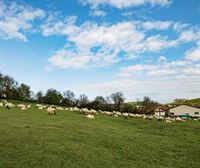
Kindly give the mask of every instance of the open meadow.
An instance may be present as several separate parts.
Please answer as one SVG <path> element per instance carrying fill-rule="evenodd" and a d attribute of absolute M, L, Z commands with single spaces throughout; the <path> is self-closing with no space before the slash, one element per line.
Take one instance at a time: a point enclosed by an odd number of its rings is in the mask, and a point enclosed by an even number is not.
<path fill-rule="evenodd" d="M 32 106 L 32 107 L 24 111 L 16 107 L 9 109 L 0 106 L 0 168 L 31 168 L 33 167 L 42 168 L 46 167 L 51 168 L 60 168 L 64 167 L 69 168 L 96 168 L 100 167 L 107 168 L 192 168 L 198 168 L 200 165 L 200 122 L 192 120 L 181 122 L 166 123 L 162 121 L 139 119 L 126 119 L 122 117 L 115 118 L 101 114 L 97 114 L 93 120 L 88 119 L 81 113 L 69 111 L 57 111 L 57 115 L 48 115 L 46 110 L 40 110 Z"/>

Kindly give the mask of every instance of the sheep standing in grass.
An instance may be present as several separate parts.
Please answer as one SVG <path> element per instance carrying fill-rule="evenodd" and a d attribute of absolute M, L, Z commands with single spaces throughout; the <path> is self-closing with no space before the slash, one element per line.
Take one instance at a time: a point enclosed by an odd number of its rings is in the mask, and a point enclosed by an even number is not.
<path fill-rule="evenodd" d="M 81 110 L 77 107 L 74 107 L 74 111 L 79 111 Z"/>
<path fill-rule="evenodd" d="M 89 114 L 85 116 L 87 117 L 86 118 L 90 119 L 94 119 L 95 118 L 94 115 Z"/>
<path fill-rule="evenodd" d="M 11 103 L 6 103 L 5 106 L 7 109 L 11 109 L 9 108 L 16 106 Z"/>
<path fill-rule="evenodd" d="M 28 106 L 27 104 L 27 108 L 31 108 L 31 107 L 30 103 Z"/>
<path fill-rule="evenodd" d="M 165 122 L 167 123 L 171 123 L 173 121 L 169 119 L 166 119 Z"/>
<path fill-rule="evenodd" d="M 22 109 L 20 110 L 26 110 L 28 109 L 24 106 L 20 108 Z"/>
<path fill-rule="evenodd" d="M 153 120 L 153 116 L 147 116 L 148 121 L 149 120 Z"/>
<path fill-rule="evenodd" d="M 176 121 L 180 121 L 181 122 L 186 121 L 182 119 L 183 118 L 178 117 L 174 120 Z"/>
<path fill-rule="evenodd" d="M 3 103 L 1 101 L 0 103 L 0 107 L 3 107 Z"/>
<path fill-rule="evenodd" d="M 47 111 L 50 116 L 51 114 L 56 115 L 56 109 L 51 107 L 49 107 L 48 106 Z"/>
<path fill-rule="evenodd" d="M 124 116 L 122 117 L 126 117 L 124 118 L 128 119 L 129 113 L 123 113 L 122 115 Z"/>

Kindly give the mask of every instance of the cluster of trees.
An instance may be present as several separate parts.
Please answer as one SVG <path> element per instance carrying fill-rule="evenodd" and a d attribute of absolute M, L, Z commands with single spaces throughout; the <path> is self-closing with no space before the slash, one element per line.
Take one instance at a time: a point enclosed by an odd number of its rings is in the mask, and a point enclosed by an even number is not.
<path fill-rule="evenodd" d="M 125 98 L 122 92 L 119 92 L 113 93 L 109 96 L 105 98 L 101 96 L 97 96 L 93 101 L 89 101 L 89 99 L 85 94 L 81 94 L 77 99 L 72 91 L 68 90 L 66 91 L 62 94 L 56 90 L 54 89 L 48 89 L 45 94 L 41 91 L 39 91 L 35 94 L 33 93 L 28 85 L 24 84 L 20 84 L 17 82 L 11 77 L 7 75 L 4 75 L 0 73 L 0 98 L 3 99 L 24 100 L 27 101 L 35 101 L 41 103 L 60 105 L 65 106 L 72 107 L 76 106 L 82 108 L 86 108 L 99 110 L 106 111 L 115 111 L 113 110 L 120 111 L 134 113 L 151 113 L 155 110 L 154 109 L 158 107 L 158 103 L 153 101 L 148 97 L 144 97 L 143 101 L 138 101 L 135 105 L 124 103 Z"/>
<path fill-rule="evenodd" d="M 11 77 L 7 75 L 5 75 L 5 76 L 0 73 L 0 98 L 14 99 L 17 100 L 31 100 L 32 93 L 29 86 L 23 83 L 19 85 L 17 81 L 16 81 Z"/>

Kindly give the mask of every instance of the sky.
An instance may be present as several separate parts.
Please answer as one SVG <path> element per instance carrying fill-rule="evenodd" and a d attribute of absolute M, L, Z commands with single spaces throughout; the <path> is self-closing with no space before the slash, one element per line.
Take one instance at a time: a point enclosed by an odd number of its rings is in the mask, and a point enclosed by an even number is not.
<path fill-rule="evenodd" d="M 0 72 L 11 76 L 20 83 L 28 84 L 35 93 L 40 90 L 45 91 L 49 88 L 53 88 L 61 92 L 68 90 L 72 90 L 77 96 L 84 93 L 89 96 L 90 100 L 99 95 L 107 96 L 114 92 L 119 91 L 123 92 L 127 102 L 142 98 L 148 96 L 157 101 L 163 103 L 172 101 L 176 98 L 193 98 L 200 97 L 200 0 L 0 0 Z"/>

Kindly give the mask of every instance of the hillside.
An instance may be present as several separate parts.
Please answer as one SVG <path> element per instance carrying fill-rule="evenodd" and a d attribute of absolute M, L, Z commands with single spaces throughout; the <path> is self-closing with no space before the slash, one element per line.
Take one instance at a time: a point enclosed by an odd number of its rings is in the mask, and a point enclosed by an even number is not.
<path fill-rule="evenodd" d="M 151 168 L 181 168 L 185 167 L 196 168 L 200 163 L 199 154 L 200 142 L 199 144 L 200 135 L 198 132 L 200 128 L 200 122 L 191 120 L 186 122 L 181 122 L 167 123 L 153 120 L 137 119 L 126 119 L 122 117 L 115 118 L 101 114 L 96 115 L 94 120 L 89 120 L 83 114 L 66 110 L 57 112 L 57 115 L 53 116 L 48 115 L 46 110 L 39 110 L 33 106 L 25 111 L 15 107 L 8 109 L 0 106 L 0 167 L 4 168 L 8 167 L 19 168 L 27 167 L 31 168 L 35 167 L 40 168 L 46 167 L 51 168 L 59 168 L 63 167 L 77 168 L 81 167 L 94 168 L 142 168 L 146 167 Z"/>
<path fill-rule="evenodd" d="M 200 106 L 200 98 L 193 98 L 195 99 L 190 99 L 183 102 L 174 102 L 168 103 L 168 105 L 172 104 L 181 105 L 187 105 L 196 106 Z"/>

